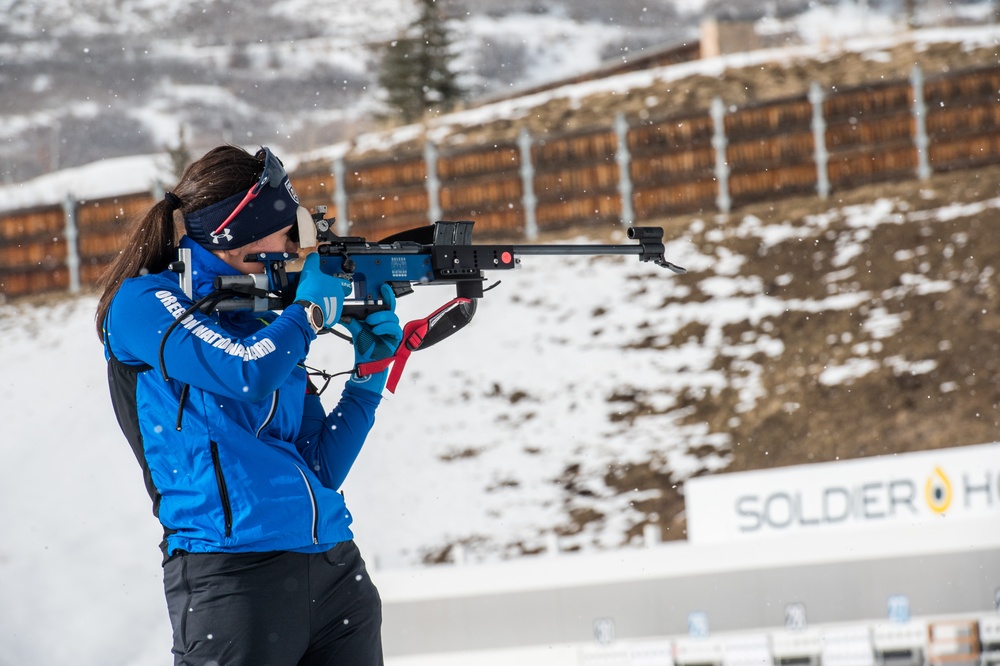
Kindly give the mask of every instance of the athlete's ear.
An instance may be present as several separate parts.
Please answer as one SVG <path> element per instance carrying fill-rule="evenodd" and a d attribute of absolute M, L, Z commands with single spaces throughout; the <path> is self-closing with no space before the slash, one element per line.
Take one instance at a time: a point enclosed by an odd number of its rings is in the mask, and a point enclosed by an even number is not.
<path fill-rule="evenodd" d="M 213 250 L 212 253 L 225 263 L 232 265 L 232 261 L 237 260 L 244 255 L 242 248 L 229 248 L 231 249 L 219 250 Z"/>

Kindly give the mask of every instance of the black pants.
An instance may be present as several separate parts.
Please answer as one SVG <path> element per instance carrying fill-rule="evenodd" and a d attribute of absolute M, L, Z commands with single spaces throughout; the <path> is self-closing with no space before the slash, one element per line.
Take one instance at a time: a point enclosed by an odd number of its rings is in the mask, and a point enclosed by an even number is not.
<path fill-rule="evenodd" d="M 164 585 L 173 634 L 174 666 L 380 666 L 383 662 L 381 642 L 381 601 L 354 541 L 341 543 L 325 553 L 309 554 L 286 552 L 234 554 L 184 554 L 173 557 L 164 564 Z"/>

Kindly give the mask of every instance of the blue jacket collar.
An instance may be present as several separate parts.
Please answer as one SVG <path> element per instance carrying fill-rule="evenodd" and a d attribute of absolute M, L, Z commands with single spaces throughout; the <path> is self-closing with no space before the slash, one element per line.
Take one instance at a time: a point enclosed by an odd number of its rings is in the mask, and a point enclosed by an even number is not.
<path fill-rule="evenodd" d="M 204 248 L 187 236 L 183 236 L 180 241 L 179 247 L 191 250 L 192 276 L 193 295 L 196 300 L 209 294 L 214 290 L 214 279 L 218 276 L 235 276 L 241 274 L 238 270 L 227 264 L 214 254 Z"/>

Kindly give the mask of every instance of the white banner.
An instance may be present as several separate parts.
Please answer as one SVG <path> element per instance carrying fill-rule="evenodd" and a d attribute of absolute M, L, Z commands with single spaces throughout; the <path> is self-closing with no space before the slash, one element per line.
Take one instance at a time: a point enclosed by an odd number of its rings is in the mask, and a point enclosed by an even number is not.
<path fill-rule="evenodd" d="M 988 444 L 728 474 L 692 478 L 685 483 L 685 494 L 688 540 L 694 543 L 723 542 L 796 533 L 800 535 L 835 530 L 875 529 L 888 525 L 916 525 L 944 521 L 980 521 L 994 518 L 1000 530 L 1000 443 Z"/>

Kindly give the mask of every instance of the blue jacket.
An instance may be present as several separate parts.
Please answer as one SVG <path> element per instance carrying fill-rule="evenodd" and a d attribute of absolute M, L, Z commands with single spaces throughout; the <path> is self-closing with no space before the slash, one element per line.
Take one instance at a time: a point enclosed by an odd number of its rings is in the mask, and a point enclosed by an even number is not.
<path fill-rule="evenodd" d="M 165 530 L 164 551 L 169 557 L 177 548 L 189 552 L 238 552 L 287 550 L 317 552 L 352 538 L 350 517 L 339 489 L 372 426 L 381 395 L 348 383 L 336 408 L 326 414 L 316 393 L 307 391 L 307 373 L 302 364 L 315 336 L 300 305 L 289 306 L 280 316 L 272 312 L 197 313 L 183 319 L 168 336 L 163 352 L 169 382 L 160 372 L 159 349 L 165 331 L 193 302 L 180 290 L 177 274 L 166 272 L 127 279 L 114 297 L 104 325 L 110 387 L 117 418 L 140 463 L 155 512 Z M 180 244 L 192 250 L 194 300 L 211 293 L 216 275 L 234 275 L 236 270 L 185 237 Z"/>

